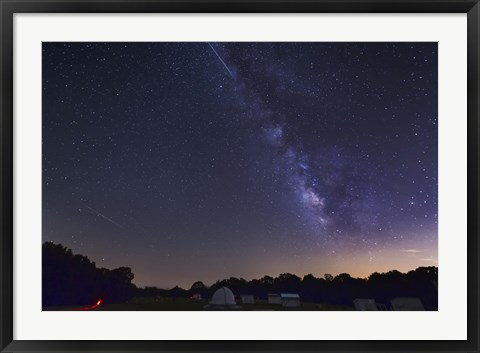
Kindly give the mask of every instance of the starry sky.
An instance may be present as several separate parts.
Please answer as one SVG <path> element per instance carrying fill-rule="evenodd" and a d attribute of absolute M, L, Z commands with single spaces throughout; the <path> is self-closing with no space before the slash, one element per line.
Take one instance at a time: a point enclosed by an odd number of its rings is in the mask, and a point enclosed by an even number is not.
<path fill-rule="evenodd" d="M 437 112 L 437 43 L 246 43 L 193 42 L 189 43 L 69 43 L 43 43 L 42 70 L 43 241 L 59 242 L 106 268 L 131 266 L 137 285 L 170 288 L 176 285 L 188 288 L 198 279 L 208 285 L 231 276 L 249 279 L 288 272 L 302 276 L 346 273 L 361 277 L 394 269 L 406 272 L 419 266 L 437 266 Z"/>

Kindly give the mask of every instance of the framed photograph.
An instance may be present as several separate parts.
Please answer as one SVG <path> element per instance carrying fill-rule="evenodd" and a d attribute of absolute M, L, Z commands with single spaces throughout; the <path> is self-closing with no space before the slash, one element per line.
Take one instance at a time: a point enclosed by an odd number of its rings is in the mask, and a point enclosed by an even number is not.
<path fill-rule="evenodd" d="M 305 2 L 99 1 L 1 1 L 1 137 L 2 179 L 1 352 L 46 351 L 218 351 L 419 352 L 423 351 L 478 352 L 478 194 L 479 6 L 477 1 L 309 1 Z"/>

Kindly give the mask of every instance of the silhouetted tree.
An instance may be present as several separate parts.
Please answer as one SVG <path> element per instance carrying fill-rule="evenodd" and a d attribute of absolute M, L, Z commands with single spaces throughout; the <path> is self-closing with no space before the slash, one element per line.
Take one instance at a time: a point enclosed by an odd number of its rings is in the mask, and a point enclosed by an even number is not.
<path fill-rule="evenodd" d="M 324 277 L 325 280 L 328 281 L 333 281 L 334 278 L 333 275 L 329 274 L 325 274 Z"/>
<path fill-rule="evenodd" d="M 196 294 L 200 294 L 202 297 L 206 297 L 208 293 L 208 289 L 206 285 L 202 282 L 200 281 L 196 281 L 198 282 L 193 283 L 190 289 L 190 295 Z"/>
<path fill-rule="evenodd" d="M 175 287 L 171 289 L 168 291 L 168 295 L 172 297 L 180 297 L 185 298 L 189 296 L 189 292 L 188 291 L 184 289 L 179 287 L 180 286 L 175 286 Z"/>
<path fill-rule="evenodd" d="M 47 243 L 43 244 L 43 306 L 60 305 L 75 305 L 90 304 L 101 298 L 106 302 L 116 303 L 125 301 L 134 296 L 148 296 L 187 297 L 199 292 L 204 298 L 211 297 L 216 290 L 224 286 L 228 287 L 236 294 L 253 294 L 256 298 L 265 299 L 269 293 L 298 293 L 303 301 L 327 304 L 352 306 L 354 298 L 372 298 L 388 307 L 392 298 L 406 296 L 419 298 L 427 310 L 438 310 L 438 296 L 436 286 L 438 279 L 438 267 L 420 267 L 405 274 L 395 270 L 384 273 L 373 273 L 367 278 L 352 278 L 350 274 L 342 273 L 334 277 L 330 274 L 325 274 L 323 278 L 318 278 L 310 273 L 302 278 L 290 273 L 283 273 L 276 277 L 266 276 L 248 281 L 242 278 L 232 277 L 218 281 L 209 287 L 200 281 L 194 282 L 188 291 L 177 286 L 168 290 L 155 287 L 136 288 L 132 283 L 134 276 L 130 268 L 122 267 L 112 270 L 99 268 L 85 256 L 73 254 L 71 250 L 58 244 Z"/>
<path fill-rule="evenodd" d="M 123 302 L 128 299 L 134 294 L 135 286 L 131 283 L 134 277 L 130 268 L 126 267 L 110 270 L 103 268 L 99 268 L 85 256 L 81 255 L 74 255 L 71 250 L 59 244 L 55 244 L 51 242 L 45 242 L 42 247 L 42 298 L 43 306 L 76 305 L 86 305 L 93 304 L 99 299 L 107 303 L 114 303 Z"/>

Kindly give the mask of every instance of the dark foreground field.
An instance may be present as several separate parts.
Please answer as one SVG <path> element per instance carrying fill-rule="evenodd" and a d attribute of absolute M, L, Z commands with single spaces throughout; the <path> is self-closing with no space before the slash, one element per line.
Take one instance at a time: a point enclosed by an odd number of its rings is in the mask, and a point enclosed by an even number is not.
<path fill-rule="evenodd" d="M 202 311 L 204 306 L 208 304 L 207 300 L 194 301 L 183 298 L 163 298 L 155 303 L 134 303 L 112 304 L 103 304 L 93 309 L 89 309 L 89 311 Z M 273 305 L 269 304 L 265 301 L 258 301 L 254 304 L 240 305 L 243 311 L 345 311 L 354 310 L 353 307 L 343 306 L 330 306 L 313 303 L 302 303 L 300 307 L 296 308 L 285 308 L 280 305 Z M 46 307 L 42 309 L 45 311 L 67 311 L 81 309 L 81 307 L 64 307 Z"/>

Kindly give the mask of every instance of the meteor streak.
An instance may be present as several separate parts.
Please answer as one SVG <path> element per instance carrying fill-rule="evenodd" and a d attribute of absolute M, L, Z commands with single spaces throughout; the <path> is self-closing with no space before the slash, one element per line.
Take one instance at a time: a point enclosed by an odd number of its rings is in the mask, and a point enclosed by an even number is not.
<path fill-rule="evenodd" d="M 101 217 L 111 223 L 121 228 L 122 228 L 122 226 L 114 221 L 110 218 L 104 215 L 98 211 L 92 208 L 85 204 L 83 205 L 95 214 L 100 217 Z"/>
<path fill-rule="evenodd" d="M 224 61 L 213 47 L 208 41 L 207 43 L 218 58 L 226 69 L 231 77 L 233 78 L 233 74 Z"/>

